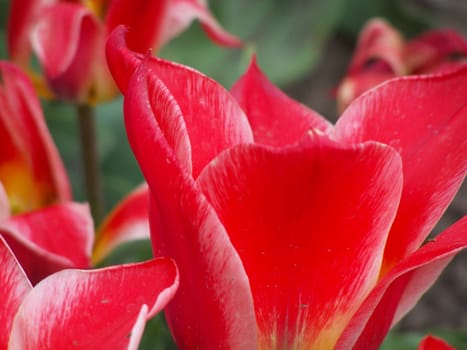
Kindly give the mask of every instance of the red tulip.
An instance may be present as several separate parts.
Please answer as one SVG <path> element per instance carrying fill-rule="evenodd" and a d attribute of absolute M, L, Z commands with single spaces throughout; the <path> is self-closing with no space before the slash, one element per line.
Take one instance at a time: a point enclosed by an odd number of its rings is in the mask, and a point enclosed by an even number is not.
<path fill-rule="evenodd" d="M 178 276 L 176 266 L 172 260 L 165 258 L 156 259 L 142 263 L 116 266 L 95 270 L 64 270 L 48 277 L 33 288 L 4 240 L 0 236 L 0 293 L 2 305 L 2 312 L 0 316 L 0 349 L 45 349 L 137 349 L 144 327 L 145 321 L 161 310 L 173 296 L 178 285 Z"/>
<path fill-rule="evenodd" d="M 37 209 L 58 202 L 71 200 L 70 184 L 61 159 L 48 130 L 44 119 L 39 101 L 31 83 L 25 74 L 13 64 L 1 60 L 0 65 L 0 133 L 1 146 L 0 159 L 0 179 L 9 201 L 9 209 L 2 209 L 13 214 Z"/>
<path fill-rule="evenodd" d="M 0 62 L 0 142 L 1 147 L 0 158 L 0 233 L 12 248 L 31 282 L 35 284 L 48 275 L 65 268 L 90 268 L 94 236 L 93 222 L 87 206 L 71 202 L 70 184 L 61 159 L 47 128 L 37 96 L 29 79 L 18 67 L 6 62 Z M 138 192 L 123 201 L 113 215 L 107 219 L 100 235 L 94 259 L 95 263 L 111 251 L 118 243 L 149 236 L 147 198 L 143 187 Z"/>
<path fill-rule="evenodd" d="M 430 242 L 421 245 L 448 205 L 464 178 L 467 164 L 467 141 L 465 137 L 467 110 L 467 66 L 448 74 L 395 80 L 362 96 L 349 107 L 334 127 L 317 114 L 287 97 L 267 80 L 254 63 L 229 94 L 218 84 L 195 70 L 157 58 L 135 54 L 125 46 L 125 29 L 118 29 L 110 37 L 107 50 L 110 68 L 125 96 L 124 113 L 129 141 L 149 186 L 151 234 L 155 256 L 173 256 L 180 270 L 180 289 L 166 310 L 167 321 L 180 348 L 286 349 L 376 349 L 391 326 L 404 316 L 435 280 L 454 255 L 467 246 L 467 216 Z"/>
<path fill-rule="evenodd" d="M 443 340 L 432 336 L 425 336 L 427 337 L 423 338 L 419 345 L 418 350 L 455 350 L 455 348 L 451 346 Z"/>
<path fill-rule="evenodd" d="M 411 40 L 406 42 L 400 33 L 388 23 L 381 19 L 373 19 L 363 28 L 359 37 L 357 47 L 345 77 L 340 84 L 337 90 L 337 95 L 340 111 L 344 110 L 349 104 L 353 100 L 367 90 L 390 78 L 406 75 L 442 72 L 455 69 L 467 61 L 467 41 L 459 34 L 452 30 L 442 29 L 429 31 Z"/>
<path fill-rule="evenodd" d="M 104 55 L 104 44 L 107 36 L 118 24 L 124 24 L 130 27 L 129 43 L 134 50 L 143 52 L 152 47 L 156 50 L 174 36 L 178 34 L 194 19 L 199 19 L 209 36 L 219 44 L 235 46 L 240 44 L 239 40 L 223 30 L 209 12 L 202 0 L 153 0 L 75 1 L 55 0 L 51 1 L 39 0 L 14 0 L 11 4 L 8 33 L 8 47 L 12 59 L 24 67 L 30 67 L 31 52 L 34 51 L 42 67 L 46 84 L 36 77 L 40 89 L 46 94 L 45 90 L 50 90 L 60 98 L 82 103 L 93 103 L 114 97 L 117 91 L 107 68 Z"/>

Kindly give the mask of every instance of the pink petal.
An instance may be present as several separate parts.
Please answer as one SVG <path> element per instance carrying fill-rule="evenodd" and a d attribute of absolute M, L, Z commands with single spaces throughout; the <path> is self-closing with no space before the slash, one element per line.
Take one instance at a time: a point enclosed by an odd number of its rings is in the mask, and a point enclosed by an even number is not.
<path fill-rule="evenodd" d="M 135 240 L 149 239 L 150 235 L 149 227 L 148 214 L 149 193 L 147 185 L 143 184 L 133 191 L 118 204 L 107 217 L 99 229 L 97 239 L 94 248 L 92 259 L 93 265 L 97 264 L 110 254 L 115 247 L 123 243 Z"/>
<path fill-rule="evenodd" d="M 7 62 L 0 62 L 0 75 L 2 84 L 0 86 L 0 139 L 2 143 L 0 157 L 0 180 L 9 198 L 13 212 L 27 211 L 40 208 L 53 202 L 70 200 L 71 196 L 70 184 L 62 162 L 48 130 L 43 116 L 39 100 L 30 81 L 24 73 L 14 65 Z"/>
<path fill-rule="evenodd" d="M 448 343 L 441 339 L 430 335 L 429 335 L 425 337 L 424 337 L 420 343 L 418 347 L 418 350 L 454 350 L 456 349 L 448 344 Z"/>
<path fill-rule="evenodd" d="M 53 92 L 62 98 L 77 101 L 85 101 L 93 92 L 88 91 L 93 77 L 94 60 L 98 57 L 97 50 L 102 50 L 99 46 L 102 42 L 103 29 L 101 25 L 88 9 L 81 4 L 67 3 L 61 3 L 49 7 L 42 12 L 32 34 L 32 45 L 43 69 L 44 73 Z"/>
<path fill-rule="evenodd" d="M 381 19 L 377 18 L 369 21 L 362 30 L 359 36 L 357 47 L 347 72 L 346 76 L 340 84 L 337 90 L 337 96 L 339 107 L 341 112 L 357 97 L 367 90 L 386 80 L 397 76 L 407 74 L 407 69 L 405 60 L 405 45 L 404 40 L 400 33 L 388 23 Z"/>
<path fill-rule="evenodd" d="M 147 76 L 143 65 L 133 77 L 126 93 L 124 104 L 125 122 L 130 143 L 150 189 L 151 197 L 150 213 L 151 235 L 155 256 L 170 256 L 176 260 L 180 271 L 180 290 L 167 308 L 166 316 L 173 335 L 180 348 L 189 348 L 216 349 L 220 347 L 236 349 L 248 349 L 256 346 L 256 330 L 252 299 L 247 280 L 240 261 L 217 217 L 200 192 L 186 168 L 186 160 L 182 160 L 176 156 L 185 141 L 186 133 L 180 111 L 175 101 L 160 80 Z M 235 296 L 230 292 L 235 289 Z"/>
<path fill-rule="evenodd" d="M 227 151 L 207 167 L 198 180 L 208 199 L 212 203 L 242 260 L 251 285 L 260 337 L 260 348 L 275 349 L 310 348 L 332 348 L 339 334 L 377 280 L 387 235 L 396 211 L 402 183 L 400 159 L 395 151 L 383 145 L 371 143 L 352 148 L 343 148 L 324 137 L 315 136 L 304 145 L 283 149 L 274 149 L 258 146 L 239 146 Z"/>
<path fill-rule="evenodd" d="M 171 259 L 161 258 L 142 263 L 116 266 L 97 270 L 64 270 L 52 275 L 40 283 L 28 294 L 20 308 L 14 321 L 9 345 L 9 349 L 113 349 L 127 349 L 130 341 L 129 336 L 143 305 L 148 305 L 150 310 L 147 317 L 152 317 L 164 307 L 173 296 L 178 286 L 178 277 L 176 265 Z"/>
<path fill-rule="evenodd" d="M 330 123 L 317 113 L 303 105 L 298 103 L 287 96 L 270 82 L 257 66 L 255 57 L 253 57 L 248 70 L 232 88 L 232 94 L 236 99 L 247 115 L 254 134 L 255 142 L 275 146 L 281 146 L 294 143 L 298 141 L 312 128 L 325 132 L 331 127 Z"/>
<path fill-rule="evenodd" d="M 414 253 L 398 264 L 380 280 L 374 289 L 362 304 L 340 339 L 336 349 L 369 349 L 378 347 L 391 326 L 400 320 L 415 304 L 418 300 L 435 281 L 442 271 L 455 255 L 467 246 L 467 215 L 465 217 L 438 236 L 432 241 L 427 243 Z"/>
<path fill-rule="evenodd" d="M 8 243 L 23 267 L 32 283 L 36 283 L 46 276 L 59 270 L 70 267 L 87 268 L 90 264 L 90 258 L 94 234 L 93 223 L 90 215 L 88 206 L 74 203 L 66 203 L 48 207 L 42 210 L 14 216 L 0 223 L 0 232 Z"/>
<path fill-rule="evenodd" d="M 451 74 L 431 76 L 420 76 L 395 80 L 365 94 L 351 105 L 337 123 L 335 137 L 340 140 L 349 143 L 358 143 L 368 140 L 372 140 L 388 144 L 400 152 L 403 161 L 404 181 L 404 188 L 399 210 L 391 231 L 386 249 L 383 274 L 396 263 L 417 249 L 429 233 L 451 201 L 463 180 L 467 169 L 467 140 L 465 132 L 467 125 L 467 64 L 461 69 Z"/>
<path fill-rule="evenodd" d="M 225 31 L 219 24 L 209 11 L 204 0 L 171 0 L 169 3 L 169 10 L 161 38 L 161 45 L 162 45 L 177 35 L 187 27 L 193 20 L 198 19 L 206 33 L 213 41 L 220 45 L 235 47 L 239 47 L 244 44 L 235 36 Z"/>
<path fill-rule="evenodd" d="M 106 32 L 110 34 L 116 26 L 123 24 L 129 28 L 127 39 L 128 47 L 134 51 L 144 53 L 149 49 L 154 47 L 156 49 L 160 47 L 161 37 L 164 26 L 168 13 L 170 0 L 161 0 L 157 1 L 149 0 L 119 0 L 110 2 L 105 19 L 106 25 Z"/>
<path fill-rule="evenodd" d="M 32 288 L 32 287 L 27 278 L 7 244 L 0 234 L 0 298 L 1 302 L 0 325 L 0 348 L 6 349 L 14 317 L 21 303 L 26 295 Z"/>

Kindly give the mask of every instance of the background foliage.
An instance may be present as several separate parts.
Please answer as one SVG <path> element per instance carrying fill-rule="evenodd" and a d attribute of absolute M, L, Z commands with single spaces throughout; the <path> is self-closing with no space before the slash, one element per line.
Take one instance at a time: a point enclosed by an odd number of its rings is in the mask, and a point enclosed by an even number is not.
<path fill-rule="evenodd" d="M 359 30 L 368 18 L 375 16 L 384 17 L 410 37 L 428 28 L 441 25 L 454 25 L 465 34 L 467 19 L 467 3 L 463 1 L 447 1 L 440 7 L 440 1 L 418 0 L 288 0 L 211 0 L 210 7 L 224 27 L 244 40 L 247 44 L 243 50 L 226 49 L 216 46 L 206 38 L 198 24 L 193 24 L 190 29 L 167 45 L 160 53 L 163 57 L 195 67 L 228 87 L 234 82 L 245 69 L 253 52 L 257 53 L 259 64 L 271 80 L 303 102 L 307 103 L 331 119 L 335 118 L 334 103 L 330 97 L 332 88 L 336 86 L 346 67 Z M 99 148 L 107 210 L 143 180 L 127 143 L 122 118 L 122 98 L 97 107 Z M 84 196 L 75 112 L 71 106 L 55 101 L 43 101 L 44 112 L 55 141 L 64 160 L 71 179 L 75 198 L 82 201 Z M 158 317 L 147 325 L 141 349 L 174 349 L 169 333 L 163 324 L 162 316 Z M 147 259 L 151 254 L 148 242 L 138 242 L 119 248 L 104 264 L 111 264 Z M 422 336 L 430 330 L 421 329 L 416 332 L 406 333 L 392 333 L 381 349 L 414 349 Z M 453 331 L 431 330 L 446 339 L 459 349 L 467 349 L 467 331 Z M 0 0 L 0 59 L 6 59 L 5 35 L 9 1 Z"/>

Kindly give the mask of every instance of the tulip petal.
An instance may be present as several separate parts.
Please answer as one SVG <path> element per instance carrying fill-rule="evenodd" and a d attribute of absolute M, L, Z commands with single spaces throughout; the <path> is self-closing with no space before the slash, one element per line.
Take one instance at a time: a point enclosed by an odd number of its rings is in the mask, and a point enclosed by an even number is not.
<path fill-rule="evenodd" d="M 391 231 L 385 253 L 384 274 L 396 263 L 419 247 L 436 223 L 451 201 L 463 181 L 467 167 L 467 140 L 465 132 L 467 128 L 467 64 L 461 69 L 451 74 L 411 77 L 394 80 L 368 92 L 352 103 L 337 123 L 335 137 L 343 142 L 354 143 L 372 140 L 388 144 L 400 152 L 403 161 L 404 187 L 400 207 Z"/>
<path fill-rule="evenodd" d="M 0 298 L 1 302 L 0 325 L 0 348 L 5 349 L 7 348 L 8 340 L 12 325 L 14 316 L 27 293 L 32 289 L 32 287 L 9 247 L 1 235 L 0 236 Z"/>
<path fill-rule="evenodd" d="M 60 3 L 45 9 L 41 14 L 32 33 L 32 46 L 41 64 L 48 82 L 54 93 L 62 98 L 77 101 L 81 101 L 88 98 L 93 92 L 88 91 L 93 77 L 95 56 L 102 39 L 102 30 L 101 25 L 88 9 L 82 5 L 70 3 Z"/>
<path fill-rule="evenodd" d="M 14 320 L 9 346 L 11 350 L 46 349 L 128 349 L 131 328 L 139 321 L 138 316 L 143 305 L 149 305 L 148 317 L 152 317 L 164 307 L 173 296 L 178 286 L 177 268 L 171 259 L 161 258 L 142 263 L 116 266 L 97 270 L 64 270 L 50 276 L 37 285 L 26 297 Z"/>
<path fill-rule="evenodd" d="M 353 100 L 364 92 L 384 81 L 397 76 L 406 74 L 407 70 L 405 59 L 405 43 L 403 38 L 399 32 L 384 20 L 377 18 L 369 21 L 362 30 L 359 36 L 358 44 L 351 62 L 347 71 L 346 76 L 337 89 L 337 96 L 339 107 L 341 113 Z"/>
<path fill-rule="evenodd" d="M 144 53 L 151 48 L 155 48 L 156 50 L 160 47 L 161 37 L 165 20 L 168 14 L 170 0 L 134 0 L 130 1 L 126 0 L 119 0 L 110 2 L 105 20 L 106 24 L 106 31 L 109 35 L 115 27 L 122 24 L 128 27 L 127 43 L 129 48 L 134 51 Z"/>
<path fill-rule="evenodd" d="M 197 71 L 184 66 L 154 57 L 148 57 L 145 61 L 149 68 L 151 78 L 147 84 L 140 84 L 143 89 L 151 89 L 148 100 L 166 138 L 177 132 L 188 133 L 189 139 L 183 134 L 180 141 L 176 140 L 177 145 L 169 141 L 174 149 L 178 149 L 181 144 L 184 151 L 178 157 L 185 162 L 188 170 L 196 178 L 204 166 L 223 150 L 235 144 L 253 142 L 252 132 L 247 119 L 240 107 L 235 100 L 221 85 Z M 124 39 L 125 31 L 118 27 L 109 40 L 107 54 L 109 58 L 114 55 L 119 56 L 109 60 L 111 70 L 118 84 L 125 87 L 129 78 L 138 65 L 138 56 L 121 45 L 126 45 Z M 160 104 L 166 109 L 170 106 L 171 114 L 175 113 L 179 116 L 173 121 L 173 117 L 165 117 L 166 110 L 160 110 Z M 136 99 L 140 92 L 136 90 L 128 93 L 135 96 L 129 99 Z M 125 67 L 126 72 L 122 71 L 121 64 Z M 147 80 L 143 76 L 137 79 Z M 166 118 L 167 122 L 161 123 Z"/>
<path fill-rule="evenodd" d="M 0 138 L 2 142 L 2 151 L 0 155 L 0 180 L 8 196 L 13 213 L 37 209 L 55 202 L 70 200 L 71 196 L 70 184 L 63 164 L 46 125 L 38 98 L 31 83 L 25 74 L 13 64 L 6 62 L 0 62 L 0 76 L 2 84 L 0 86 Z"/>
<path fill-rule="evenodd" d="M 325 132 L 331 127 L 331 124 L 324 118 L 312 110 L 288 97 L 270 82 L 257 66 L 255 57 L 253 57 L 248 70 L 235 84 L 232 88 L 231 92 L 247 115 L 254 134 L 255 142 L 275 146 L 282 146 L 294 143 L 300 140 L 307 131 L 313 128 Z"/>
<path fill-rule="evenodd" d="M 168 17 L 165 24 L 161 38 L 161 46 L 162 45 L 185 29 L 193 20 L 198 19 L 207 35 L 215 42 L 220 45 L 235 47 L 239 47 L 244 44 L 235 36 L 225 31 L 219 24 L 209 11 L 204 0 L 173 0 L 169 2 L 169 10 Z"/>
<path fill-rule="evenodd" d="M 394 150 L 384 145 L 372 143 L 344 149 L 323 136 L 314 135 L 306 144 L 286 149 L 274 149 L 255 145 L 238 146 L 227 151 L 207 167 L 197 181 L 217 212 L 242 260 L 250 281 L 260 335 L 260 348 L 283 349 L 299 348 L 316 349 L 332 348 L 345 325 L 377 280 L 387 235 L 396 211 L 402 183 L 400 158 Z"/>
<path fill-rule="evenodd" d="M 386 275 L 381 279 L 371 293 L 362 304 L 359 309 L 339 340 L 337 349 L 360 349 L 377 348 L 381 343 L 390 327 L 400 320 L 415 304 L 418 300 L 432 285 L 446 266 L 456 254 L 467 247 L 467 215 L 459 221 L 398 264 Z"/>
<path fill-rule="evenodd" d="M 429 335 L 425 337 L 424 337 L 420 343 L 417 349 L 420 350 L 455 350 L 455 348 L 451 346 L 446 342 L 443 340 L 433 336 Z"/>
<path fill-rule="evenodd" d="M 124 103 L 124 113 L 129 141 L 149 186 L 151 195 L 150 208 L 151 237 L 155 256 L 169 256 L 175 259 L 179 268 L 181 288 L 166 310 L 166 316 L 173 335 L 180 348 L 189 348 L 216 349 L 220 347 L 235 349 L 248 349 L 256 347 L 256 327 L 251 293 L 240 259 L 230 243 L 226 234 L 216 215 L 203 197 L 177 153 L 186 135 L 180 110 L 173 98 L 159 79 L 147 77 L 146 66 L 142 66 L 133 77 L 126 93 Z"/>
<path fill-rule="evenodd" d="M 92 219 L 89 212 L 88 206 L 74 203 L 64 203 L 33 212 L 14 216 L 0 223 L 0 232 L 13 250 L 32 283 L 36 283 L 49 274 L 68 267 L 87 268 L 90 264 L 90 258 L 94 234 Z"/>
<path fill-rule="evenodd" d="M 133 191 L 118 204 L 104 221 L 99 229 L 92 258 L 94 266 L 110 254 L 115 247 L 125 242 L 150 238 L 148 215 L 149 194 L 147 185 L 143 184 Z"/>

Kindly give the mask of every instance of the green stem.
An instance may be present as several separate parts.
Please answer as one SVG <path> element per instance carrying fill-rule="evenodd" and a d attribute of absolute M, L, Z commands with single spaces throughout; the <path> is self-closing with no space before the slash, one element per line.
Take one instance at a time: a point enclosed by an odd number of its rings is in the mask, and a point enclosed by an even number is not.
<path fill-rule="evenodd" d="M 94 109 L 87 105 L 77 105 L 77 113 L 81 145 L 82 160 L 84 168 L 84 174 L 87 199 L 90 205 L 92 215 L 96 225 L 101 221 L 104 209 L 104 202 L 100 172 L 95 120 Z"/>

